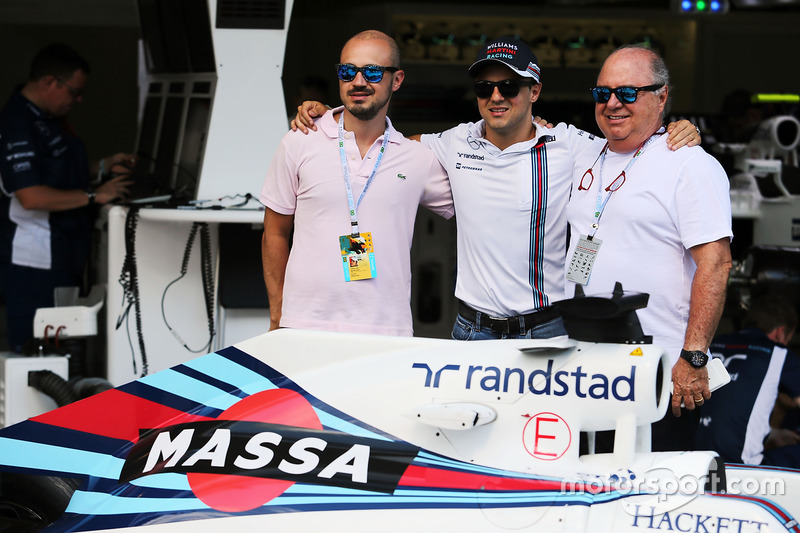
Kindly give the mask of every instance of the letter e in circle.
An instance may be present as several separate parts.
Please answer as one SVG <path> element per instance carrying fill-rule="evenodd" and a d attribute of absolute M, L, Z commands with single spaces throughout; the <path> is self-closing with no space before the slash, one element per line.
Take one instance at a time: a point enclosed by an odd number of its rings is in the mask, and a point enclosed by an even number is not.
<path fill-rule="evenodd" d="M 549 461 L 556 460 L 563 456 L 570 447 L 572 439 L 570 427 L 564 419 L 558 415 L 550 412 L 541 412 L 530 417 L 523 430 L 523 444 L 527 452 L 535 458 Z"/>

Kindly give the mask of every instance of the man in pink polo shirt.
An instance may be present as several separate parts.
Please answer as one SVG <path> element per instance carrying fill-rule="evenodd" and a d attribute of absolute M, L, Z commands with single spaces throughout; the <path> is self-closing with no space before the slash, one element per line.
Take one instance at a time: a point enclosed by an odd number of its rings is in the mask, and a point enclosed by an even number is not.
<path fill-rule="evenodd" d="M 393 92 L 399 89 L 404 79 L 397 44 L 386 34 L 371 30 L 354 35 L 343 47 L 337 71 L 342 105 L 318 121 L 316 130 L 308 135 L 291 131 L 284 137 L 271 162 L 260 197 L 266 207 L 262 245 L 263 270 L 270 303 L 270 330 L 282 327 L 412 336 L 410 251 L 417 208 L 420 204 L 447 218 L 453 216 L 453 204 L 446 173 L 429 149 L 405 138 L 393 128 L 386 112 Z"/>

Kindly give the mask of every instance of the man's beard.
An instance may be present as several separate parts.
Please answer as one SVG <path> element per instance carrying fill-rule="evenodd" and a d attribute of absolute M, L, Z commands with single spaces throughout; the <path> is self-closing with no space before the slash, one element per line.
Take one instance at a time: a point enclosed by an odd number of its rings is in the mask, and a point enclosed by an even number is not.
<path fill-rule="evenodd" d="M 363 121 L 368 121 L 376 117 L 382 108 L 390 101 L 391 93 L 383 100 L 375 100 L 370 104 L 352 104 L 346 105 L 347 110 L 355 117 Z"/>

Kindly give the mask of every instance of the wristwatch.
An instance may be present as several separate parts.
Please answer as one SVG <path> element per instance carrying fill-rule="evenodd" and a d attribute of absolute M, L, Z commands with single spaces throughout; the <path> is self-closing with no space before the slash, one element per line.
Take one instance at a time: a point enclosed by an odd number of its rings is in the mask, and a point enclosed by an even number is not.
<path fill-rule="evenodd" d="M 695 368 L 701 368 L 705 366 L 708 362 L 708 355 L 704 352 L 699 350 L 695 350 L 689 351 L 682 349 L 680 355 L 680 357 L 688 362 Z"/>
<path fill-rule="evenodd" d="M 96 195 L 95 191 L 90 189 L 90 190 L 85 191 L 88 199 L 88 205 L 91 206 L 95 204 L 96 199 Z"/>

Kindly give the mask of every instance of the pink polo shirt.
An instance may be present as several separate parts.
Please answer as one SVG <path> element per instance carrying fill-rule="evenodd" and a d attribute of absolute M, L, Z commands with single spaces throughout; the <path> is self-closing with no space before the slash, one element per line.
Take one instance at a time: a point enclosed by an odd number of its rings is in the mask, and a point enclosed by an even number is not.
<path fill-rule="evenodd" d="M 418 205 L 422 205 L 447 218 L 453 217 L 453 203 L 447 176 L 431 151 L 420 143 L 406 139 L 388 123 L 389 139 L 381 164 L 356 213 L 361 233 L 372 232 L 377 275 L 373 279 L 345 282 L 338 237 L 350 233 L 350 217 L 338 145 L 338 126 L 332 117 L 340 108 L 326 114 L 317 121 L 318 130 L 307 135 L 290 131 L 283 139 L 270 164 L 260 197 L 263 204 L 277 213 L 294 216 L 293 241 L 285 275 L 281 327 L 408 336 L 413 334 L 410 300 L 411 273 L 410 250 Z M 362 160 L 353 132 L 345 132 L 345 150 L 352 186 L 354 201 L 358 199 L 374 166 L 383 138 L 376 140 Z"/>

